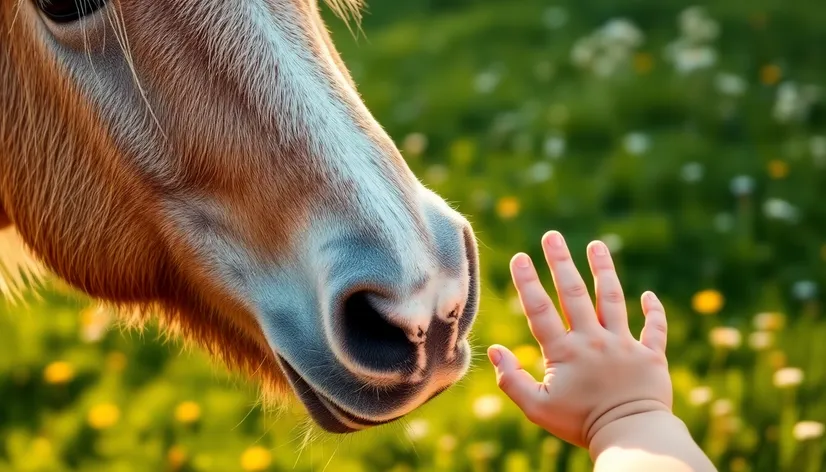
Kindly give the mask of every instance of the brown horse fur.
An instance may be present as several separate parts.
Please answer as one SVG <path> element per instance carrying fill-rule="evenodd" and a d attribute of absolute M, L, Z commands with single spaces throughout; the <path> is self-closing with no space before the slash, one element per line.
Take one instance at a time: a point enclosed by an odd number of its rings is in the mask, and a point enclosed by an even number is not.
<path fill-rule="evenodd" d="M 38 29 L 18 16 L 16 1 L 0 0 L 0 178 L 0 259 L 11 274 L 8 284 L 13 286 L 17 270 L 40 274 L 39 263 L 86 294 L 114 305 L 127 325 L 140 328 L 157 316 L 164 333 L 200 347 L 224 363 L 258 381 L 266 394 L 284 392 L 286 384 L 260 328 L 235 299 L 204 302 L 205 289 L 193 290 L 193 285 L 210 283 L 203 273 L 182 274 L 178 261 L 191 255 L 170 251 L 168 242 L 178 237 L 161 223 L 148 221 L 142 216 L 163 213 L 158 195 L 168 189 L 154 187 L 141 180 L 141 170 L 129 168 L 119 156 L 122 150 L 107 132 L 107 124 L 56 62 L 51 51 L 37 39 Z M 246 205 L 235 212 L 236 218 L 258 232 L 235 236 L 247 238 L 253 246 L 278 251 L 271 241 L 289 242 L 291 230 L 301 224 L 304 208 L 314 202 L 312 190 L 323 176 L 308 169 L 296 174 L 282 195 L 294 195 L 294 199 L 256 201 L 255 187 L 262 184 L 283 185 L 270 182 L 244 182 L 263 163 L 252 158 L 249 167 L 237 164 L 235 173 L 224 173 L 229 166 L 186 162 L 207 154 L 198 141 L 180 137 L 182 160 L 167 173 L 174 175 L 170 187 L 185 181 L 218 195 L 233 189 L 247 189 L 242 198 L 232 196 Z M 195 101 L 185 113 L 171 113 L 166 121 L 185 120 L 193 136 L 208 136 L 216 130 L 225 135 L 237 132 L 230 121 L 221 116 L 199 122 L 195 117 L 203 103 Z M 230 224 L 205 210 L 182 216 L 196 229 L 208 232 Z M 242 152 L 250 156 L 263 156 L 265 151 L 247 136 L 237 136 L 238 142 L 228 144 L 228 156 Z M 353 83 L 319 18 L 316 29 L 341 72 Z M 338 14 L 358 13 L 361 0 L 327 0 Z M 131 50 L 128 54 L 145 62 L 162 59 L 164 51 Z M 20 254 L 9 224 L 34 257 Z M 77 215 L 73 201 L 96 202 Z M 50 156 L 32 168 L 30 156 Z M 179 57 L 170 67 L 192 67 Z M 219 97 L 204 109 L 222 109 Z M 299 143 L 291 154 L 303 153 Z M 215 84 L 197 84 L 212 89 Z M 8 286 L 7 297 L 14 289 Z"/>

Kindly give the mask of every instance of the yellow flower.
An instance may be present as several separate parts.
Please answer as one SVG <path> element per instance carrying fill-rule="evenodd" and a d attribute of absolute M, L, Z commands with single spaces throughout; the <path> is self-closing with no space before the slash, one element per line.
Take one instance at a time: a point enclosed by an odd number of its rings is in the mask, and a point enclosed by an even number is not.
<path fill-rule="evenodd" d="M 262 471 L 268 469 L 272 460 L 271 453 L 265 448 L 258 446 L 253 446 L 244 451 L 241 457 L 241 465 L 244 471 Z"/>
<path fill-rule="evenodd" d="M 53 448 L 51 442 L 47 438 L 43 437 L 37 437 L 32 441 L 31 445 L 31 449 L 33 454 L 39 457 L 44 457 L 49 456 L 53 453 Z"/>
<path fill-rule="evenodd" d="M 498 214 L 500 218 L 505 219 L 511 219 L 518 215 L 520 210 L 520 203 L 518 199 L 512 196 L 508 196 L 502 198 L 498 201 L 496 209 Z"/>
<path fill-rule="evenodd" d="M 172 470 L 178 470 L 183 466 L 187 459 L 187 455 L 185 450 L 179 445 L 176 445 L 171 447 L 168 451 L 167 456 L 167 460 Z"/>
<path fill-rule="evenodd" d="M 771 178 L 776 180 L 785 178 L 789 172 L 789 166 L 785 161 L 777 159 L 769 161 L 768 168 L 768 173 Z"/>
<path fill-rule="evenodd" d="M 201 408 L 197 403 L 190 401 L 185 401 L 178 405 L 175 410 L 175 416 L 176 420 L 182 423 L 187 424 L 196 422 L 200 418 L 201 412 Z"/>
<path fill-rule="evenodd" d="M 695 294 L 692 299 L 692 307 L 697 312 L 704 315 L 708 315 L 715 314 L 720 311 L 724 303 L 724 297 L 720 292 L 712 289 L 706 289 Z"/>
<path fill-rule="evenodd" d="M 645 74 L 651 71 L 653 67 L 654 63 L 653 58 L 650 53 L 636 53 L 633 59 L 633 65 L 635 70 L 640 74 Z"/>
<path fill-rule="evenodd" d="M 120 417 L 120 410 L 116 405 L 109 403 L 106 403 L 97 405 L 90 410 L 87 417 L 88 424 L 93 428 L 99 430 L 107 429 L 115 425 L 118 421 Z"/>
<path fill-rule="evenodd" d="M 760 79 L 763 84 L 768 85 L 774 85 L 778 83 L 782 75 L 782 71 L 777 65 L 769 64 L 762 67 L 760 71 Z"/>
<path fill-rule="evenodd" d="M 531 370 L 541 358 L 541 351 L 535 346 L 525 344 L 527 345 L 521 345 L 513 349 L 513 353 L 517 358 L 523 368 L 527 370 Z"/>
<path fill-rule="evenodd" d="M 730 470 L 733 472 L 744 472 L 749 470 L 748 461 L 744 458 L 739 456 L 732 459 L 730 463 Z"/>
<path fill-rule="evenodd" d="M 62 361 L 56 361 L 47 366 L 44 372 L 44 378 L 47 383 L 52 384 L 64 384 L 70 382 L 74 377 L 74 369 L 68 362 Z"/>

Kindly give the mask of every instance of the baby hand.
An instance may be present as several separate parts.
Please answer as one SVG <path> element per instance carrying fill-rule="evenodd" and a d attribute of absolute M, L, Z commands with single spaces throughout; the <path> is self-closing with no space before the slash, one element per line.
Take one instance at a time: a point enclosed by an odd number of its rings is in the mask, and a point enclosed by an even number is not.
<path fill-rule="evenodd" d="M 672 387 L 665 354 L 667 325 L 663 306 L 652 292 L 646 292 L 642 298 L 642 306 L 646 319 L 639 341 L 634 338 L 629 329 L 624 295 L 609 252 L 604 243 L 595 241 L 588 246 L 588 258 L 596 287 L 596 307 L 592 302 L 585 284 L 574 264 L 563 237 L 557 232 L 549 232 L 542 239 L 543 250 L 559 297 L 562 311 L 570 327 L 567 331 L 551 299 L 542 286 L 530 259 L 526 254 L 518 254 L 511 261 L 512 277 L 531 331 L 541 348 L 545 363 L 545 377 L 540 383 L 522 368 L 513 353 L 503 346 L 495 345 L 489 348 L 488 355 L 496 370 L 498 385 L 523 411 L 529 420 L 562 439 L 580 447 L 588 447 L 594 437 L 604 426 L 628 416 L 652 412 L 664 412 L 670 415 L 672 404 Z"/>

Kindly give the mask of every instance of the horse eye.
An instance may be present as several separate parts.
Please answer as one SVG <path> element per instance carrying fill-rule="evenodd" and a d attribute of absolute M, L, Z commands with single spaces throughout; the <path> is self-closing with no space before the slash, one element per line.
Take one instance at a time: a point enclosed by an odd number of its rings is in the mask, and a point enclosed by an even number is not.
<path fill-rule="evenodd" d="M 38 8 L 50 19 L 57 23 L 68 23 L 76 21 L 95 12 L 104 6 L 108 0 L 37 0 Z"/>

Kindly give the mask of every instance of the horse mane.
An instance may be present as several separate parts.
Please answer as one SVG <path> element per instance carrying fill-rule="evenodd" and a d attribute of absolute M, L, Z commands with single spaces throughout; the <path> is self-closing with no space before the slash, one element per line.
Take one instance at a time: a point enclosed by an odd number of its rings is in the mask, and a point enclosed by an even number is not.
<path fill-rule="evenodd" d="M 358 24 L 362 18 L 362 12 L 365 5 L 364 0 L 326 0 L 327 5 L 329 6 L 338 17 L 346 22 L 351 18 L 355 20 Z"/>

